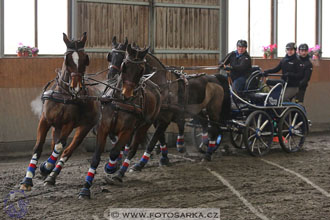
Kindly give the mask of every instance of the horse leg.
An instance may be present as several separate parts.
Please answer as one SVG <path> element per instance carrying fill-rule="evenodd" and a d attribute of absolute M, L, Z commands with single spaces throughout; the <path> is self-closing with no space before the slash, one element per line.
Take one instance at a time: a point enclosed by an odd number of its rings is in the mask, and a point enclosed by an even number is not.
<path fill-rule="evenodd" d="M 147 124 L 138 128 L 134 135 L 133 139 L 130 145 L 130 150 L 127 157 L 121 167 L 114 179 L 120 181 L 118 182 L 122 182 L 122 178 L 123 178 L 129 166 L 131 160 L 135 155 L 139 145 L 142 144 L 146 137 L 147 133 L 148 130 L 151 125 L 152 124 Z"/>
<path fill-rule="evenodd" d="M 216 141 L 218 134 L 218 129 L 216 125 L 211 125 L 211 126 L 208 130 L 209 139 L 208 143 L 208 147 L 204 158 L 206 161 L 211 161 L 211 156 L 214 151 L 216 148 Z"/>
<path fill-rule="evenodd" d="M 44 168 L 48 169 L 47 170 L 51 169 L 51 172 L 48 177 L 44 180 L 44 184 L 47 185 L 54 185 L 56 177 L 59 173 L 64 164 L 68 158 L 67 154 L 75 143 L 78 141 L 79 135 L 83 133 L 83 127 L 78 127 L 74 137 L 69 147 L 65 150 L 61 156 L 60 160 L 55 167 L 55 163 L 56 163 L 58 157 L 66 146 L 67 139 L 74 127 L 74 122 L 67 124 L 62 127 L 58 143 L 56 144 L 53 152 L 46 162 Z M 78 144 L 79 145 L 84 137 L 86 136 L 88 132 L 92 127 L 90 126 L 89 125 L 87 133 L 85 130 L 84 136 L 83 136 Z M 69 156 L 71 156 L 71 152 Z"/>
<path fill-rule="evenodd" d="M 179 128 L 179 133 L 177 137 L 176 148 L 177 146 L 177 151 L 181 153 L 184 153 L 185 152 L 184 141 L 184 129 L 185 121 L 182 119 L 181 119 L 177 122 L 178 130 Z"/>
<path fill-rule="evenodd" d="M 37 131 L 37 140 L 33 150 L 33 153 L 32 158 L 29 165 L 27 169 L 26 175 L 21 183 L 20 190 L 30 191 L 33 185 L 32 178 L 34 177 L 36 168 L 37 166 L 38 159 L 40 158 L 42 152 L 42 148 L 46 138 L 47 133 L 49 130 L 51 126 L 47 121 L 44 116 L 43 114 L 40 119 Z"/>
<path fill-rule="evenodd" d="M 90 188 L 92 185 L 93 181 L 96 171 L 97 168 L 101 159 L 101 155 L 104 150 L 106 143 L 107 136 L 110 130 L 110 126 L 105 124 L 106 123 L 102 123 L 99 127 L 98 129 L 96 143 L 96 148 L 94 153 L 93 156 L 89 170 L 88 170 L 84 185 L 82 189 L 80 190 L 79 194 L 79 198 L 86 198 L 90 199 Z"/>
<path fill-rule="evenodd" d="M 59 128 L 53 128 L 52 131 L 52 141 L 51 145 L 52 153 L 50 157 L 40 165 L 40 171 L 41 175 L 45 178 L 49 175 L 54 167 L 58 157 L 61 153 L 63 149 L 63 148 L 62 144 L 57 144 L 56 146 L 56 143 L 58 143 L 61 132 L 61 129 Z"/>
<path fill-rule="evenodd" d="M 118 140 L 114 147 L 111 149 L 109 157 L 109 161 L 105 166 L 105 172 L 108 174 L 114 174 L 119 166 L 117 166 L 117 160 L 116 160 L 119 156 L 122 148 L 130 141 L 133 130 L 129 129 L 131 130 L 125 130 L 119 133 L 118 138 Z M 120 170 L 126 171 L 129 165 L 130 161 L 127 159 L 126 158 L 121 167 Z M 117 176 L 115 176 L 112 178 L 106 178 L 106 181 L 110 183 L 111 181 L 112 184 L 112 179 L 118 180 L 121 182 L 120 180 L 115 178 Z"/>
<path fill-rule="evenodd" d="M 156 129 L 156 130 L 148 144 L 146 151 L 145 150 L 144 154 L 139 162 L 132 167 L 132 170 L 137 171 L 141 171 L 143 168 L 148 162 L 150 158 L 151 153 L 153 150 L 158 140 L 160 140 L 161 144 L 161 147 L 162 145 L 164 150 L 164 145 L 166 148 L 166 146 L 164 133 L 169 124 L 162 123 L 158 123 Z M 163 156 L 163 151 L 162 154 Z M 166 156 L 167 158 L 167 155 Z"/>

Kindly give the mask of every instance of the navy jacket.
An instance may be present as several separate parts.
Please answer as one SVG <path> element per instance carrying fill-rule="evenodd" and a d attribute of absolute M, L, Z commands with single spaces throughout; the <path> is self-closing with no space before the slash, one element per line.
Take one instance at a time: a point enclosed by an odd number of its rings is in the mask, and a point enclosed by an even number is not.
<path fill-rule="evenodd" d="M 227 60 L 227 56 L 220 62 L 223 63 L 226 65 L 230 64 L 232 68 L 231 74 L 231 78 L 233 81 L 238 78 L 242 76 L 243 76 L 247 78 L 251 72 L 252 67 L 251 64 L 251 60 L 250 55 L 246 52 L 241 55 L 238 55 L 236 51 L 234 51 L 227 55 L 230 57 Z M 226 62 L 224 62 L 225 60 L 226 58 Z"/>
<path fill-rule="evenodd" d="M 275 68 L 271 69 L 265 71 L 265 73 L 276 73 L 282 70 L 282 75 L 283 73 L 282 79 L 287 81 L 288 82 L 287 87 L 299 87 L 300 81 L 302 80 L 303 76 L 303 65 L 302 61 L 298 58 L 296 54 L 295 54 L 291 56 L 286 55 Z M 288 75 L 287 76 L 287 77 L 284 76 Z"/>
<path fill-rule="evenodd" d="M 308 54 L 305 58 L 303 57 L 299 57 L 299 59 L 303 62 L 304 66 L 303 71 L 303 77 L 301 81 L 300 80 L 300 85 L 298 86 L 303 87 L 307 87 L 309 81 L 311 77 L 313 68 L 313 65 L 310 60 L 310 56 Z"/>

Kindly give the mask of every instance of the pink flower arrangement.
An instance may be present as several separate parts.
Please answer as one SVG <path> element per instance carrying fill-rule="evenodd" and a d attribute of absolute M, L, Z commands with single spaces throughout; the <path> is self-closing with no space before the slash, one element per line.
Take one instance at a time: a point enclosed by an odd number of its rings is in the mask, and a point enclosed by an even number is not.
<path fill-rule="evenodd" d="M 265 58 L 270 57 L 274 55 L 275 53 L 276 55 L 277 49 L 277 45 L 275 44 L 271 44 L 267 46 L 263 46 L 264 59 Z"/>
<path fill-rule="evenodd" d="M 309 51 L 309 55 L 313 58 L 311 59 L 315 60 L 320 58 L 322 53 L 320 45 L 315 45 L 315 47 L 309 48 L 308 53 Z"/>

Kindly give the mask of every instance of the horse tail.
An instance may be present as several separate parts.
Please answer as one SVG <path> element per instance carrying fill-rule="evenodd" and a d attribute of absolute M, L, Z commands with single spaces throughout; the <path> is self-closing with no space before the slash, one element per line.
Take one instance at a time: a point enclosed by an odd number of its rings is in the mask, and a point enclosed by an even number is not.
<path fill-rule="evenodd" d="M 224 93 L 224 99 L 222 104 L 220 116 L 220 120 L 223 121 L 231 119 L 231 103 L 230 90 L 228 81 L 227 77 L 224 76 L 220 74 L 215 74 L 215 76 L 219 82 L 219 84 L 223 87 Z"/>

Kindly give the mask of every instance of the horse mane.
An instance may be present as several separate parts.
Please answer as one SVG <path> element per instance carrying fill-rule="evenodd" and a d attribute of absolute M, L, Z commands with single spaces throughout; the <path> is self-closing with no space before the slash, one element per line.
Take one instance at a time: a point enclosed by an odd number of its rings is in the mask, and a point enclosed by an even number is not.
<path fill-rule="evenodd" d="M 166 70 L 166 68 L 164 64 L 155 56 L 152 53 L 148 52 L 148 54 L 146 56 L 146 60 L 151 63 L 148 64 L 151 66 L 155 66 L 158 68 L 156 69 L 160 69 L 157 67 L 161 67 L 159 68 Z"/>

